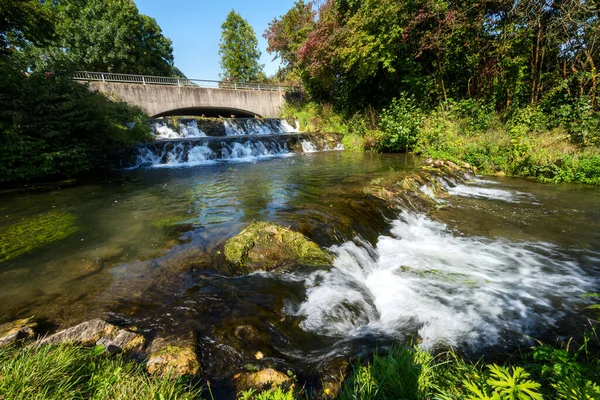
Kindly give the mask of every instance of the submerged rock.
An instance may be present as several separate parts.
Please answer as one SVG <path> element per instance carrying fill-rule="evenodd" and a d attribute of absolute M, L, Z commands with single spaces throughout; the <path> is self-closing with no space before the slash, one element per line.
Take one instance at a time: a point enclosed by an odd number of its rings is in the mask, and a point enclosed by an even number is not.
<path fill-rule="evenodd" d="M 251 373 L 240 373 L 234 377 L 236 387 L 238 391 L 243 391 L 251 389 L 260 390 L 280 387 L 283 385 L 293 385 L 293 380 L 289 376 L 279 371 L 269 368 L 257 372 Z"/>
<path fill-rule="evenodd" d="M 3 346 L 15 343 L 21 341 L 31 339 L 36 335 L 36 330 L 38 326 L 37 322 L 33 320 L 33 316 L 29 318 L 18 320 L 8 323 L 0 324 L 0 346 Z"/>
<path fill-rule="evenodd" d="M 236 266 L 237 270 L 245 273 L 260 270 L 270 271 L 291 262 L 314 266 L 325 266 L 330 265 L 332 259 L 330 255 L 303 235 L 299 233 L 272 223 L 262 222 L 253 222 L 240 233 L 226 242 L 224 251 L 226 259 Z"/>
<path fill-rule="evenodd" d="M 150 374 L 160 376 L 167 376 L 174 378 L 185 375 L 193 375 L 197 374 L 200 368 L 200 363 L 195 349 L 195 345 L 193 341 L 180 339 L 169 339 L 160 337 L 155 339 L 149 347 L 149 355 L 146 367 Z"/>

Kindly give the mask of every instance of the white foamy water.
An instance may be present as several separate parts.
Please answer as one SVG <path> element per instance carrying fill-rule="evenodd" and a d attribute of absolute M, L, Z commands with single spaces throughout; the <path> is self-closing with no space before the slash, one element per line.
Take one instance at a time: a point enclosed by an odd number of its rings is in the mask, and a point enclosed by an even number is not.
<path fill-rule="evenodd" d="M 330 147 L 328 143 L 324 143 L 324 149 L 320 150 L 309 140 L 303 139 L 300 143 L 302 148 L 302 152 L 305 153 L 311 153 L 323 151 L 340 151 L 345 150 L 344 146 L 340 143 L 336 144 L 336 146 L 332 148 Z"/>
<path fill-rule="evenodd" d="M 165 147 L 159 151 L 152 151 L 146 147 L 139 149 L 135 168 L 139 167 L 162 168 L 170 168 L 189 167 L 209 164 L 213 164 L 219 161 L 228 162 L 253 162 L 258 160 L 276 157 L 283 157 L 291 154 L 286 145 L 282 145 L 276 142 L 271 142 L 265 143 L 258 141 L 248 141 L 244 143 L 221 143 L 221 148 L 219 153 L 212 150 L 207 143 L 199 143 L 191 144 L 183 142 L 174 145 L 170 147 Z"/>
<path fill-rule="evenodd" d="M 198 127 L 196 120 L 182 122 L 179 126 L 179 130 L 177 132 L 172 129 L 164 122 L 157 122 L 153 124 L 151 128 L 153 131 L 157 139 L 172 139 L 193 138 L 204 137 L 208 136 Z"/>
<path fill-rule="evenodd" d="M 239 119 L 233 119 L 223 120 L 226 135 L 229 136 L 256 135 L 273 134 L 290 133 L 295 133 L 299 132 L 297 121 L 296 123 L 296 127 L 292 127 L 286 120 L 280 119 L 255 119 L 241 118 Z"/>
<path fill-rule="evenodd" d="M 316 271 L 306 279 L 307 299 L 296 308 L 285 311 L 303 318 L 301 326 L 304 330 L 334 337 L 352 337 L 377 332 L 401 339 L 407 335 L 419 334 L 422 348 L 433 348 L 436 344 L 473 346 L 498 344 L 505 333 L 528 334 L 534 326 L 550 327 L 571 308 L 569 303 L 598 283 L 584 273 L 576 260 L 568 258 L 551 245 L 542 243 L 523 244 L 477 237 L 456 237 L 444 224 L 432 220 L 425 216 L 404 213 L 393 224 L 391 236 L 381 236 L 375 248 L 368 245 L 351 242 L 331 248 L 336 255 L 334 266 L 330 271 Z"/>
<path fill-rule="evenodd" d="M 532 199 L 532 196 L 526 193 L 516 191 L 482 187 L 465 184 L 459 184 L 459 185 L 447 187 L 448 193 L 455 196 L 470 197 L 482 199 L 492 199 L 510 202 L 519 202 L 526 199 Z"/>
<path fill-rule="evenodd" d="M 318 151 L 316 147 L 313 143 L 308 140 L 303 140 L 301 141 L 302 151 L 305 153 L 312 153 Z"/>

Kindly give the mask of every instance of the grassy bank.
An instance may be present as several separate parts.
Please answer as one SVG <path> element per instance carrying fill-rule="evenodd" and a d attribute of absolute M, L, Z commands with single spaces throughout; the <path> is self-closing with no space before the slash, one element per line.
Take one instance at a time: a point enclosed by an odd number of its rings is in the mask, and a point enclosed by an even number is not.
<path fill-rule="evenodd" d="M 535 178 L 547 182 L 577 182 L 593 184 L 600 184 L 600 116 L 583 105 L 546 109 L 541 106 L 532 106 L 501 114 L 496 113 L 491 106 L 476 103 L 470 100 L 459 102 L 448 101 L 434 109 L 424 110 L 409 96 L 400 96 L 379 113 L 369 110 L 347 117 L 334 111 L 331 106 L 308 103 L 301 106 L 288 105 L 284 117 L 299 119 L 302 131 L 333 131 L 345 134 L 344 144 L 348 150 L 357 150 L 395 152 L 412 151 L 426 157 L 440 158 L 469 163 L 485 174 L 495 174 Z"/>
<path fill-rule="evenodd" d="M 200 399 L 201 389 L 193 385 L 185 378 L 175 379 L 149 377 L 141 365 L 118 356 L 112 357 L 105 355 L 103 347 L 91 348 L 62 345 L 64 346 L 46 346 L 26 348 L 4 347 L 0 348 L 0 399 L 43 399 L 47 400 L 80 399 L 156 399 L 164 400 L 175 399 Z"/>
<path fill-rule="evenodd" d="M 340 384 L 338 394 L 329 389 L 317 393 L 297 384 L 287 388 L 275 388 L 264 390 L 251 389 L 239 394 L 238 400 L 285 400 L 323 398 L 336 398 L 340 400 L 383 400 L 387 399 L 434 400 L 490 399 L 505 400 L 569 399 L 593 400 L 600 399 L 600 359 L 593 349 L 598 347 L 598 338 L 593 328 L 580 345 L 571 341 L 555 346 L 541 344 L 515 353 L 503 365 L 469 361 L 451 350 L 436 355 L 418 348 L 394 347 L 388 351 L 376 353 L 369 362 L 356 361 Z M 151 377 L 145 371 L 143 365 L 117 355 L 109 356 L 101 346 L 91 348 L 69 345 L 35 347 L 0 347 L 0 399 L 150 399 L 194 399 L 211 398 L 210 390 L 202 396 L 202 388 L 192 383 L 189 378 Z"/>

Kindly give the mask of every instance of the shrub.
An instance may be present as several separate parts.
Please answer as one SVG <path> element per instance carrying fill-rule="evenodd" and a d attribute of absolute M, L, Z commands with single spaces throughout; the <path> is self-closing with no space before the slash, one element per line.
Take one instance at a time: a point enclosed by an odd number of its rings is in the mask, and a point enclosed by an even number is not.
<path fill-rule="evenodd" d="M 386 151 L 399 151 L 401 152 L 412 151 L 416 146 L 419 136 L 420 127 L 424 120 L 424 115 L 422 111 L 418 106 L 414 97 L 403 93 L 397 98 L 393 99 L 389 107 L 385 108 L 381 114 L 380 128 L 383 133 L 383 139 L 381 145 L 381 150 Z"/>
<path fill-rule="evenodd" d="M 151 139 L 149 127 L 145 124 L 146 116 L 138 109 L 121 102 L 111 101 L 105 96 L 73 81 L 67 76 L 36 73 L 26 76 L 16 67 L 7 62 L 0 62 L 0 72 L 4 73 L 0 86 L 0 156 L 3 161 L 0 165 L 0 182 L 26 181 L 70 177 L 89 171 L 103 164 L 105 152 L 111 148 Z"/>

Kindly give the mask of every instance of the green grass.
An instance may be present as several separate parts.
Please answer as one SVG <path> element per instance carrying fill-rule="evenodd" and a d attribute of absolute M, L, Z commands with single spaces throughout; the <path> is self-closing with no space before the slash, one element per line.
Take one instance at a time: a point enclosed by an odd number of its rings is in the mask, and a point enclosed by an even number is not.
<path fill-rule="evenodd" d="M 372 363 L 355 365 L 352 372 L 346 379 L 338 399 L 343 400 L 367 399 L 372 400 L 400 399 L 421 400 L 431 399 L 444 400 L 480 399 L 509 400 L 574 399 L 589 400 L 600 399 L 600 386 L 596 383 L 600 377 L 600 363 L 598 357 L 588 353 L 588 338 L 583 344 L 575 348 L 570 342 L 556 347 L 541 344 L 530 351 L 515 357 L 506 365 L 488 364 L 481 362 L 471 362 L 450 351 L 434 356 L 430 353 L 416 348 L 395 347 L 385 355 L 375 354 Z"/>
<path fill-rule="evenodd" d="M 112 357 L 105 355 L 103 348 L 89 348 L 67 345 L 24 348 L 6 347 L 0 348 L 0 400 L 26 399 L 55 400 L 70 399 L 148 399 L 158 400 L 181 399 L 200 399 L 201 389 L 190 383 L 185 377 L 177 379 L 154 378 L 147 375 L 141 364 L 126 360 L 120 356 Z"/>

